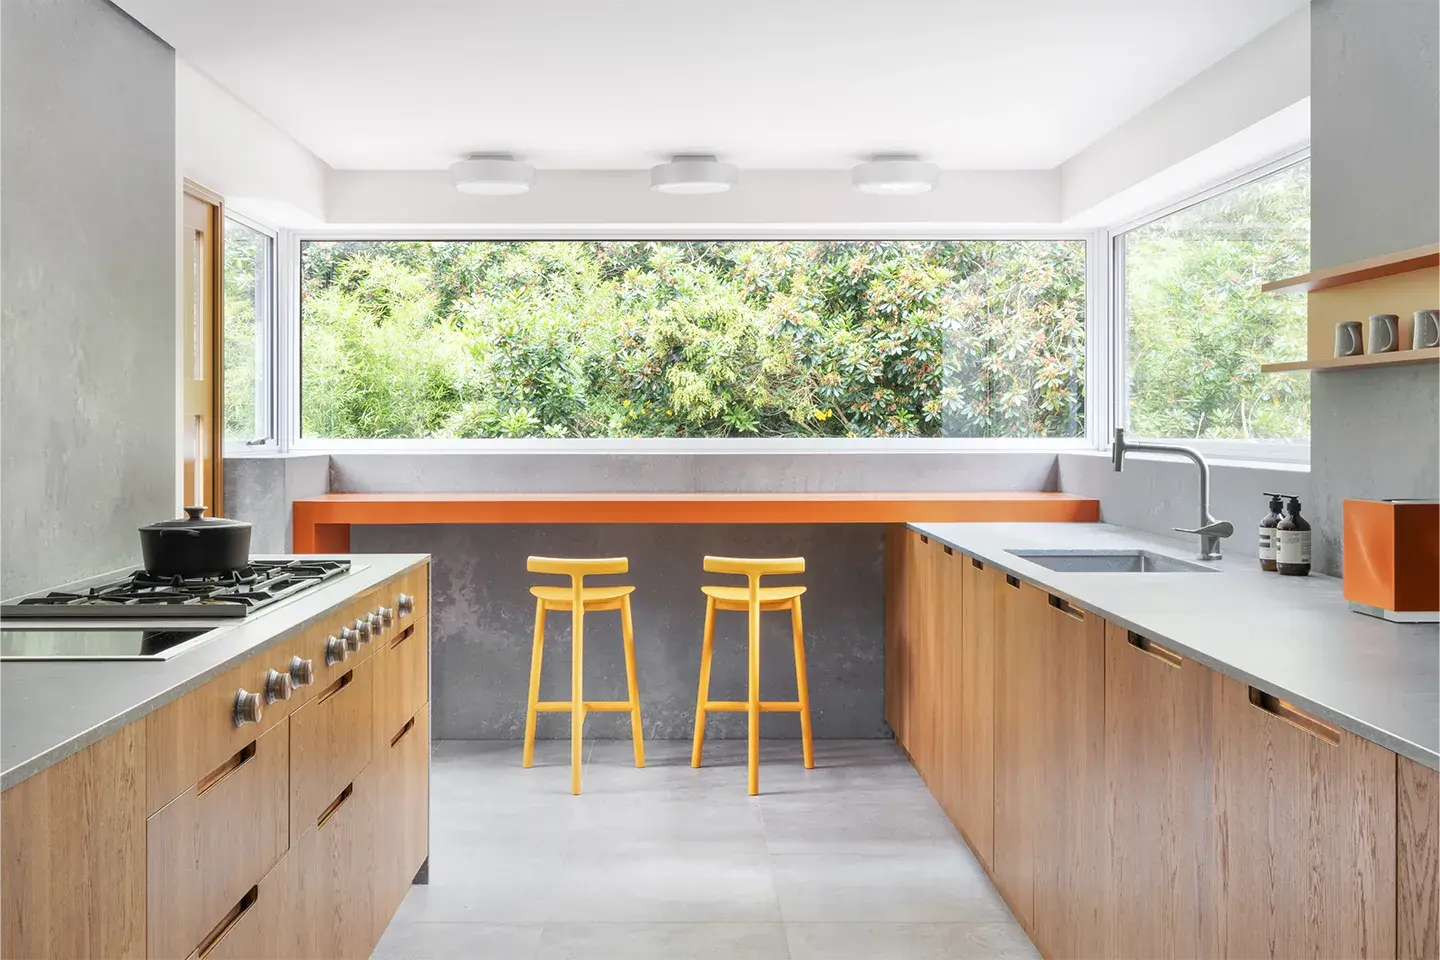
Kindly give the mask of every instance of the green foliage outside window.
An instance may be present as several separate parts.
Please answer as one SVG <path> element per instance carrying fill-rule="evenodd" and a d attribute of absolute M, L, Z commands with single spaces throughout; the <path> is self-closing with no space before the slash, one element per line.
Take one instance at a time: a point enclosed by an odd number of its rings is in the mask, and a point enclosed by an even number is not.
<path fill-rule="evenodd" d="M 229 439 L 243 441 L 265 436 L 269 430 L 262 417 L 257 417 L 256 391 L 257 377 L 262 365 L 268 362 L 258 340 L 257 307 L 268 321 L 270 298 L 269 278 L 270 238 L 232 219 L 226 219 L 223 243 L 223 365 L 224 435 Z"/>
<path fill-rule="evenodd" d="M 1129 427 L 1136 436 L 1262 440 L 1303 440 L 1309 437 L 1309 375 L 1260 373 L 1260 363 L 1304 359 L 1306 348 L 1305 298 L 1259 291 L 1262 282 L 1308 272 L 1310 208 L 1308 160 L 1130 231 L 1121 237 L 1129 380 Z"/>
<path fill-rule="evenodd" d="M 586 241 L 457 242 L 307 241 L 302 246 L 302 433 L 329 438 L 556 437 L 1072 437 L 1084 435 L 1085 245 L 1080 241 L 777 241 L 678 242 Z"/>

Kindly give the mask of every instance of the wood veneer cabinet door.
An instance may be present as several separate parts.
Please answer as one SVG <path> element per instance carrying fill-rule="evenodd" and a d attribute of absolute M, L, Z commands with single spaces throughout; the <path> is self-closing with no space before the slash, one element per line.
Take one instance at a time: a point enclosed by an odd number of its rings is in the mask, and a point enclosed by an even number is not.
<path fill-rule="evenodd" d="M 903 746 L 904 738 L 902 711 L 905 695 L 902 684 L 910 608 L 908 583 L 911 573 L 909 560 L 910 532 L 905 526 L 896 524 L 887 526 L 885 533 L 885 661 L 884 665 L 885 687 L 885 719 L 897 739 Z"/>
<path fill-rule="evenodd" d="M 375 935 L 378 939 L 396 912 L 429 852 L 429 774 L 430 722 L 429 705 L 424 705 L 418 713 L 390 735 L 375 762 L 378 771 L 377 806 L 375 821 L 374 876 Z"/>
<path fill-rule="evenodd" d="M 904 744 L 922 778 L 934 790 L 934 751 L 936 735 L 937 712 L 934 700 L 938 682 L 938 662 L 936 641 L 937 599 L 935 577 L 939 545 L 912 531 L 911 556 L 914 574 L 910 579 L 908 652 L 906 663 L 905 727 L 907 732 Z"/>
<path fill-rule="evenodd" d="M 371 762 L 375 740 L 374 731 L 373 666 L 376 661 L 372 658 L 347 671 L 291 715 L 291 817 L 294 832 L 302 830 L 314 823 L 342 788 L 351 781 Z"/>
<path fill-rule="evenodd" d="M 1397 956 L 1403 960 L 1437 960 L 1440 956 L 1440 773 L 1404 757 L 1397 757 Z"/>
<path fill-rule="evenodd" d="M 940 804 L 953 823 L 958 821 L 960 796 L 972 786 L 965 777 L 960 765 L 960 746 L 963 727 L 962 673 L 963 591 L 962 564 L 967 562 L 963 556 L 944 546 L 932 541 L 937 550 L 932 571 L 933 610 L 932 635 L 936 661 L 930 699 L 937 716 L 931 759 L 934 768 L 933 787 Z"/>
<path fill-rule="evenodd" d="M 376 751 L 388 746 L 391 737 L 428 702 L 429 680 L 428 618 L 422 618 L 376 643 L 380 646 L 374 657 L 374 695 L 375 699 Z"/>
<path fill-rule="evenodd" d="M 146 846 L 145 842 L 144 727 L 131 724 L 6 790 L 0 797 L 0 956 L 11 958 L 140 958 L 146 955 Z"/>
<path fill-rule="evenodd" d="M 1108 834 L 1110 845 L 1110 884 L 1107 905 L 1105 957 L 1152 960 L 1220 955 L 1216 938 L 1217 892 L 1211 864 L 1215 819 L 1211 787 L 1213 704 L 1219 692 L 1218 675 L 1198 663 L 1112 623 L 1107 625 L 1105 645 L 1105 771 L 1108 784 Z"/>
<path fill-rule="evenodd" d="M 1106 837 L 1104 754 L 1104 717 L 1105 621 L 1055 596 L 1035 591 L 1041 597 L 1040 677 L 1037 700 L 1040 728 L 1034 746 L 1039 759 L 1035 854 L 1033 926 L 1035 943 L 1044 955 L 1055 958 L 1091 958 L 1103 955 L 1109 849 Z"/>
<path fill-rule="evenodd" d="M 293 843 L 285 876 L 291 911 L 287 926 L 291 928 L 281 955 L 330 960 L 362 960 L 370 955 L 376 941 L 374 896 L 375 886 L 373 842 L 377 828 L 375 820 L 379 794 L 379 769 L 372 763 L 325 805 L 325 813 Z"/>
<path fill-rule="evenodd" d="M 995 798 L 994 790 L 996 590 L 1005 585 L 1001 574 L 977 560 L 957 554 L 962 599 L 959 663 L 960 718 L 956 729 L 958 781 L 955 787 L 952 819 L 987 870 L 993 870 Z"/>
<path fill-rule="evenodd" d="M 994 765 L 994 839 L 993 880 L 1019 921 L 1029 930 L 1033 930 L 1034 908 L 1035 845 L 1040 816 L 1040 777 L 1041 753 L 1046 747 L 1042 740 L 1041 709 L 1046 683 L 1041 655 L 1046 615 L 1044 593 L 1007 575 L 1001 580 L 995 596 L 996 699 Z"/>
<path fill-rule="evenodd" d="M 1230 678 L 1220 678 L 1222 692 L 1216 706 L 1215 773 L 1219 817 L 1215 861 L 1221 893 L 1222 948 L 1216 953 L 1231 957 L 1393 957 L 1396 953 L 1396 757 L 1390 751 L 1340 730 Z"/>

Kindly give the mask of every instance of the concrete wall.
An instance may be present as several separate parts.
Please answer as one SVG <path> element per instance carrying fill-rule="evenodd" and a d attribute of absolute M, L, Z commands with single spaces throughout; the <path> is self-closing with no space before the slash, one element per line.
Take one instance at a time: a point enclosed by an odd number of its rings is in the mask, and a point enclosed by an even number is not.
<path fill-rule="evenodd" d="M 291 552 L 293 545 L 293 501 L 297 498 L 315 496 L 329 492 L 330 457 L 323 454 L 294 454 L 258 457 L 229 457 L 223 461 L 226 514 L 252 523 L 251 550 L 254 554 Z"/>
<path fill-rule="evenodd" d="M 1061 490 L 1100 499 L 1101 521 L 1196 543 L 1196 537 L 1174 532 L 1173 527 L 1195 528 L 1198 520 L 1198 469 L 1188 460 L 1148 454 L 1128 454 L 1122 473 L 1115 474 L 1109 454 L 1099 452 L 1062 454 L 1057 458 Z M 1310 471 L 1304 464 L 1267 464 L 1211 461 L 1211 514 L 1218 519 L 1233 522 L 1237 534 L 1221 543 L 1222 555 L 1255 558 L 1258 546 L 1258 523 L 1268 510 L 1267 492 L 1290 494 L 1309 500 L 1311 493 Z"/>
<path fill-rule="evenodd" d="M 1440 61 L 1437 57 L 1440 6 L 1427 0 L 1392 0 L 1382 3 L 1357 0 L 1319 0 L 1312 6 L 1312 267 L 1321 268 L 1440 240 Z M 1335 575 L 1341 571 L 1342 501 L 1349 497 L 1438 497 L 1440 491 L 1440 374 L 1433 365 L 1332 375 L 1312 374 L 1312 456 L 1316 566 Z"/>
<path fill-rule="evenodd" d="M 107 2 L 0 2 L 0 177 L 5 191 L 0 233 L 0 433 L 0 595 L 9 596 L 133 563 L 139 555 L 138 525 L 175 514 L 177 402 L 177 199 L 173 51 Z"/>

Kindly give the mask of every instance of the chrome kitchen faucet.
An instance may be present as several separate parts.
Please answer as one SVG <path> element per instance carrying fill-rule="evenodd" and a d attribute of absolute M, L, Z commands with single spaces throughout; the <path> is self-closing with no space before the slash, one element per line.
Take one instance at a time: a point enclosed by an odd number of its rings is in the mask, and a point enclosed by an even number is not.
<path fill-rule="evenodd" d="M 1198 560 L 1221 560 L 1220 539 L 1232 536 L 1234 532 L 1233 524 L 1228 521 L 1217 521 L 1209 512 L 1209 467 L 1202 455 L 1192 448 L 1180 445 L 1126 442 L 1124 429 L 1116 428 L 1112 448 L 1112 459 L 1115 472 L 1121 472 L 1125 453 L 1132 450 L 1138 450 L 1179 454 L 1192 460 L 1199 467 L 1199 525 L 1196 529 L 1174 528 L 1176 532 L 1199 535 Z"/>

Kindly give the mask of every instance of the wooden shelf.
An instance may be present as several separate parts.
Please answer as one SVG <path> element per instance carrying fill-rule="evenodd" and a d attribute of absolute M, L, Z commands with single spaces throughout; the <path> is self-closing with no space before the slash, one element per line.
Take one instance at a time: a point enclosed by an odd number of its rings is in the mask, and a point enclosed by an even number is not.
<path fill-rule="evenodd" d="M 1260 286 L 1263 292 L 1285 291 L 1296 292 L 1313 292 L 1440 266 L 1440 244 L 1433 244 L 1382 256 L 1265 283 Z"/>
<path fill-rule="evenodd" d="M 1261 373 L 1272 373 L 1309 370 L 1323 372 L 1373 367 L 1407 366 L 1440 361 L 1440 348 L 1428 348 L 1348 357 L 1266 364 L 1261 364 Z"/>

